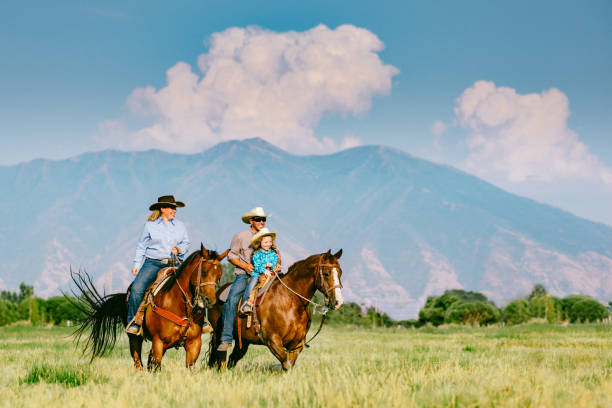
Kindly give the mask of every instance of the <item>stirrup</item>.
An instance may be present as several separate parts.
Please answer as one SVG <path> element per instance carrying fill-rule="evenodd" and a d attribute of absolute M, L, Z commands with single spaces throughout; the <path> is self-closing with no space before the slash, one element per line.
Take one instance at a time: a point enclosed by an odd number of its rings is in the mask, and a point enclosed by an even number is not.
<path fill-rule="evenodd" d="M 253 308 L 250 302 L 247 302 L 241 307 L 240 312 L 241 314 L 246 315 L 250 314 L 253 312 Z"/>
<path fill-rule="evenodd" d="M 125 328 L 126 333 L 133 335 L 140 336 L 142 336 L 142 326 L 139 325 L 135 323 L 130 323 L 126 329 Z"/>

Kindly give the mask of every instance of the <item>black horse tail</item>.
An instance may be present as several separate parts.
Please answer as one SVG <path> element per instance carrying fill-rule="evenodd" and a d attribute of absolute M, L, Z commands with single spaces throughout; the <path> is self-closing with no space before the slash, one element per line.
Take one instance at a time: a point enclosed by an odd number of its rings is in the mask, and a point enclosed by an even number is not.
<path fill-rule="evenodd" d="M 85 318 L 73 333 L 79 343 L 83 335 L 88 334 L 83 353 L 91 352 L 91 360 L 109 352 L 114 348 L 117 339 L 118 329 L 125 327 L 127 320 L 127 308 L 126 293 L 119 293 L 107 295 L 101 295 L 95 287 L 90 277 L 85 271 L 76 273 L 71 271 L 71 277 L 78 290 L 73 291 L 75 298 L 69 298 L 72 304 L 84 314 Z"/>

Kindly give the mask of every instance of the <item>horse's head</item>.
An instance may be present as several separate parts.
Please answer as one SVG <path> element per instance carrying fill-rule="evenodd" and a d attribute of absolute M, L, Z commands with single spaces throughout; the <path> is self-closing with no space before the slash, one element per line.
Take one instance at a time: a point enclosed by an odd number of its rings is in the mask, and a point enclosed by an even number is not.
<path fill-rule="evenodd" d="M 226 257 L 230 250 L 228 250 L 219 255 L 216 251 L 208 250 L 201 243 L 198 260 L 195 260 L 197 266 L 194 269 L 189 282 L 194 289 L 194 303 L 199 307 L 204 308 L 208 308 L 212 306 L 216 303 L 216 294 L 215 289 L 223 273 L 221 265 L 221 260 Z"/>
<path fill-rule="evenodd" d="M 317 289 L 325 295 L 327 307 L 334 310 L 338 309 L 343 305 L 344 301 L 341 291 L 342 286 L 341 282 L 342 270 L 338 261 L 342 254 L 342 248 L 335 254 L 331 254 L 331 249 L 322 255 L 316 267 L 316 275 L 317 273 L 316 283 Z"/>

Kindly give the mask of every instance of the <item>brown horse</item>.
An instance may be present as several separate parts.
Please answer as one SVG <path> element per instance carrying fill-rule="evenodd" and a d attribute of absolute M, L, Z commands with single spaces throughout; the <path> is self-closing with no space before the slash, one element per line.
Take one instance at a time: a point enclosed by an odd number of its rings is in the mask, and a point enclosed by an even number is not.
<path fill-rule="evenodd" d="M 193 253 L 182 263 L 152 300 L 146 309 L 143 324 L 144 337 L 129 334 L 130 352 L 137 370 L 142 368 L 141 353 L 144 338 L 152 341 L 152 348 L 149 356 L 147 368 L 157 370 L 161 368 L 161 360 L 166 350 L 172 347 L 184 346 L 186 353 L 186 366 L 191 367 L 197 360 L 201 347 L 202 325 L 206 308 L 212 307 L 216 302 L 215 288 L 222 274 L 220 262 L 227 254 L 229 250 L 220 255 L 213 251 L 208 251 L 202 244 L 200 250 Z M 127 323 L 127 293 L 120 293 L 102 296 L 98 293 L 88 276 L 84 277 L 75 273 L 72 278 L 80 293 L 74 294 L 86 303 L 79 306 L 86 314 L 86 318 L 75 333 L 78 338 L 88 329 L 90 329 L 85 349 L 90 349 L 92 358 L 102 355 L 114 347 L 119 327 L 125 327 Z"/>
<path fill-rule="evenodd" d="M 317 289 L 323 293 L 326 299 L 327 308 L 338 309 L 343 305 L 340 278 L 343 273 L 337 260 L 341 257 L 342 249 L 332 256 L 331 252 L 313 255 L 292 265 L 289 269 L 288 273 L 275 279 L 259 305 L 254 308 L 261 326 L 260 334 L 256 333 L 254 325 L 247 329 L 245 319 L 237 319 L 234 323 L 234 339 L 237 340 L 239 329 L 241 341 L 236 341 L 227 366 L 231 369 L 245 354 L 250 344 L 266 345 L 272 353 L 281 363 L 282 369 L 286 371 L 293 367 L 298 356 L 304 346 L 311 321 L 311 312 L 310 303 Z M 209 367 L 225 367 L 227 351 L 216 351 L 220 341 L 219 336 L 222 330 L 221 305 L 217 304 L 209 311 L 209 319 L 215 330 L 209 346 Z"/>

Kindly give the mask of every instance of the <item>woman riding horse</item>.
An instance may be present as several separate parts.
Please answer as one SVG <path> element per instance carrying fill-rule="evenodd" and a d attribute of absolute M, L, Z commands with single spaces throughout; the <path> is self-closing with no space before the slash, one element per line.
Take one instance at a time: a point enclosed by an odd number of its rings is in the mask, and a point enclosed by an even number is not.
<path fill-rule="evenodd" d="M 202 326 L 205 319 L 205 308 L 210 307 L 216 303 L 215 289 L 222 274 L 221 261 L 227 254 L 229 250 L 221 254 L 207 250 L 202 244 L 200 249 L 190 255 L 159 289 L 152 293 L 148 301 L 143 323 L 143 335 L 153 343 L 149 359 L 148 368 L 158 370 L 161 366 L 161 360 L 166 350 L 172 347 L 184 346 L 186 353 L 186 366 L 191 367 L 197 360 L 201 347 Z M 90 349 L 92 358 L 103 355 L 114 347 L 117 337 L 117 329 L 127 324 L 127 308 L 126 293 L 117 293 L 103 296 L 99 294 L 88 275 L 77 273 L 72 278 L 78 289 L 74 294 L 78 300 L 74 304 L 85 314 L 85 318 L 75 333 L 79 337 L 87 332 L 86 349 Z M 130 353 L 137 369 L 142 368 L 141 349 L 144 337 L 129 333 Z"/>
<path fill-rule="evenodd" d="M 184 202 L 176 201 L 172 195 L 159 197 L 157 202 L 152 204 L 149 208 L 152 212 L 148 218 L 137 245 L 132 272 L 135 277 L 129 295 L 128 321 L 127 334 L 141 335 L 142 313 L 137 315 L 138 309 L 143 299 L 146 290 L 156 279 L 159 270 L 173 265 L 175 259 L 183 260 L 185 254 L 189 248 L 190 243 L 185 226 L 180 220 L 175 219 L 176 208 L 185 206 Z"/>

